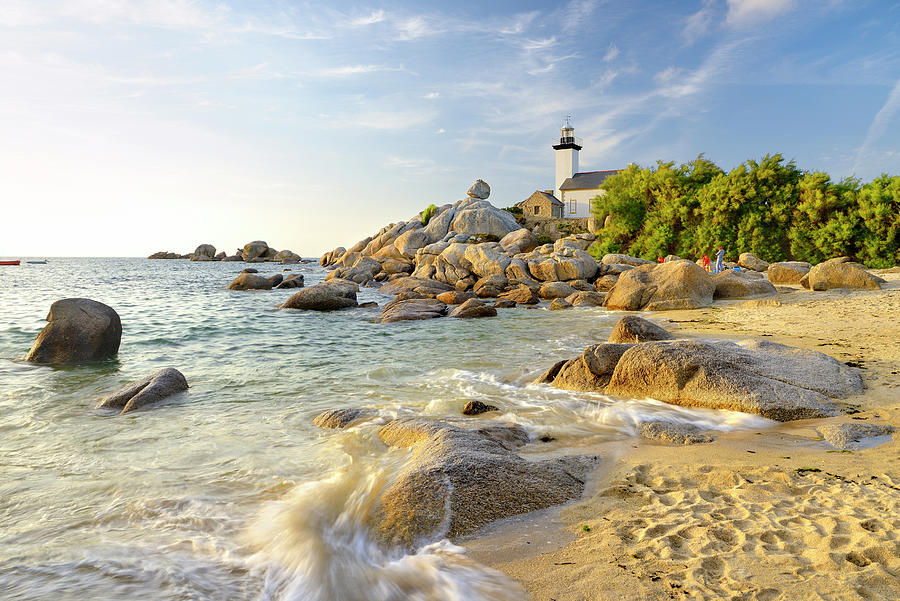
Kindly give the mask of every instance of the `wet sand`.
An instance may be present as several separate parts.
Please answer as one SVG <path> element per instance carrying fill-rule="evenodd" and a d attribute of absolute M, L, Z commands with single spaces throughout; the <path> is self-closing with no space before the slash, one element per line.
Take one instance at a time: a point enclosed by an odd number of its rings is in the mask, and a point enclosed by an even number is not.
<path fill-rule="evenodd" d="M 754 337 L 824 352 L 861 369 L 868 390 L 843 404 L 851 413 L 833 419 L 791 422 L 760 431 L 718 433 L 713 443 L 678 447 L 639 439 L 620 457 L 609 457 L 582 500 L 542 517 L 549 525 L 558 517 L 561 527 L 532 531 L 528 522 L 507 525 L 466 543 L 472 557 L 504 572 L 523 583 L 534 601 L 695 599 L 786 600 L 841 599 L 900 599 L 900 434 L 875 440 L 878 446 L 841 452 L 823 440 L 818 429 L 827 424 L 847 422 L 889 424 L 900 430 L 900 273 L 883 273 L 888 282 L 882 291 L 795 291 L 756 301 L 724 301 L 702 310 L 645 315 L 681 336 L 736 339 Z"/>

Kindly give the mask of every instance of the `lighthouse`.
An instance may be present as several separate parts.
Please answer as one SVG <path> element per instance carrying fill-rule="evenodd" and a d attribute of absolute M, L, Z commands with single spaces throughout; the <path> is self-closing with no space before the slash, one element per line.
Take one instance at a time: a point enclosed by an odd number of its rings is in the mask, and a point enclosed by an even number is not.
<path fill-rule="evenodd" d="M 567 117 L 565 124 L 561 129 L 561 134 L 558 142 L 552 145 L 556 152 L 556 169 L 555 186 L 556 198 L 562 200 L 563 198 L 561 187 L 566 180 L 573 177 L 577 173 L 579 168 L 578 161 L 578 154 L 582 147 L 582 139 L 574 137 L 574 129 L 570 122 L 571 117 Z"/>

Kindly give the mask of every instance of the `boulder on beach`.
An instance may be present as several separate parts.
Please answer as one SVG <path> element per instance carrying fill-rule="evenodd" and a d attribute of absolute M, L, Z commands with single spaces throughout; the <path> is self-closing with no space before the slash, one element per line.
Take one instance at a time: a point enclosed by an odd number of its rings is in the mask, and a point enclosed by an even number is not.
<path fill-rule="evenodd" d="M 559 457 L 541 461 L 526 460 L 514 451 L 528 443 L 528 434 L 519 426 L 490 426 L 477 429 L 462 428 L 448 423 L 418 419 L 396 419 L 379 429 L 379 438 L 390 447 L 412 447 L 410 458 L 397 477 L 384 491 L 379 508 L 372 518 L 377 538 L 386 544 L 412 549 L 422 540 L 434 540 L 444 537 L 452 538 L 468 534 L 495 520 L 553 506 L 578 497 L 583 492 L 585 476 L 600 460 L 595 456 Z"/>
<path fill-rule="evenodd" d="M 105 359 L 116 355 L 120 346 L 122 331 L 121 321 L 115 310 L 105 304 L 85 298 L 72 298 L 59 300 L 53 303 L 46 319 L 49 323 L 40 332 L 26 357 L 27 361 L 48 364 L 60 364 L 86 362 Z"/>
<path fill-rule="evenodd" d="M 321 283 L 302 289 L 293 295 L 279 307 L 283 309 L 294 309 L 324 311 L 330 311 L 356 307 L 359 288 L 357 284 L 344 280 L 333 280 Z"/>
<path fill-rule="evenodd" d="M 835 416 L 840 412 L 833 400 L 860 393 L 863 389 L 862 380 L 856 371 L 833 358 L 818 352 L 762 341 L 747 340 L 736 343 L 727 341 L 679 340 L 675 339 L 622 344 L 607 343 L 589 347 L 577 358 L 556 363 L 536 381 L 564 389 L 594 392 L 628 398 L 651 398 L 676 405 L 730 410 L 756 414 L 779 421 Z"/>
<path fill-rule="evenodd" d="M 188 384 L 183 374 L 175 368 L 164 368 L 152 374 L 141 380 L 134 382 L 101 400 L 95 407 L 99 409 L 121 409 L 120 414 L 124 414 L 158 402 L 177 393 L 187 390 Z"/>
<path fill-rule="evenodd" d="M 770 264 L 767 270 L 767 279 L 774 285 L 799 285 L 802 278 L 809 273 L 811 266 L 808 262 L 791 261 L 789 262 L 780 262 Z"/>
<path fill-rule="evenodd" d="M 812 267 L 807 275 L 808 281 L 804 286 L 816 291 L 822 291 L 837 288 L 855 288 L 880 290 L 885 280 L 867 271 L 864 266 L 850 261 L 849 257 L 839 257 L 818 264 Z"/>
<path fill-rule="evenodd" d="M 457 306 L 448 313 L 448 317 L 453 318 L 469 318 L 492 317 L 497 316 L 497 311 L 494 306 L 478 299 L 472 298 Z"/>
<path fill-rule="evenodd" d="M 670 340 L 675 338 L 668 331 L 656 324 L 646 319 L 636 316 L 625 316 L 617 322 L 608 340 L 611 343 L 620 343 L 631 344 L 641 342 L 660 340 Z"/>
<path fill-rule="evenodd" d="M 607 295 L 605 303 L 608 309 L 633 311 L 646 310 L 652 311 L 703 308 L 712 304 L 715 285 L 708 272 L 691 261 L 679 260 L 668 263 L 643 265 L 622 273 L 614 286 Z"/>
<path fill-rule="evenodd" d="M 819 427 L 818 432 L 827 443 L 838 449 L 845 450 L 857 450 L 864 445 L 867 439 L 890 435 L 895 431 L 894 427 L 886 424 L 876 424 L 852 422 L 837 424 L 826 424 Z"/>
<path fill-rule="evenodd" d="M 249 290 L 269 290 L 282 283 L 283 277 L 280 273 L 267 277 L 253 273 L 241 272 L 227 287 L 227 289 L 240 291 Z"/>
<path fill-rule="evenodd" d="M 766 272 L 769 267 L 769 263 L 756 257 L 753 253 L 747 252 L 739 254 L 738 265 L 743 268 L 759 272 Z"/>
<path fill-rule="evenodd" d="M 715 285 L 714 299 L 751 298 L 778 294 L 777 288 L 770 282 L 763 278 L 751 276 L 745 272 L 729 269 L 713 276 L 713 281 Z"/>
<path fill-rule="evenodd" d="M 443 317 L 447 311 L 447 305 L 444 303 L 435 299 L 427 298 L 419 299 L 396 299 L 387 304 L 382 311 L 381 323 L 389 323 L 403 321 L 409 321 L 422 320 Z"/>

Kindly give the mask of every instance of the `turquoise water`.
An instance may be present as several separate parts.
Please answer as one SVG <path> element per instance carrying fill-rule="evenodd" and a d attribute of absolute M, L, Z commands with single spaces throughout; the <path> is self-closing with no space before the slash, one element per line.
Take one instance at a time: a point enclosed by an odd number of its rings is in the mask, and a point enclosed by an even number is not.
<path fill-rule="evenodd" d="M 398 415 L 458 416 L 463 403 L 474 398 L 500 406 L 502 414 L 488 419 L 523 424 L 535 437 L 548 434 L 556 438 L 549 449 L 586 448 L 600 441 L 628 441 L 634 434 L 634 420 L 647 413 L 724 429 L 748 423 L 736 414 L 685 410 L 654 403 L 559 391 L 527 383 L 551 364 L 606 339 L 617 317 L 600 308 L 552 312 L 542 309 L 501 310 L 497 319 L 437 320 L 381 325 L 378 308 L 322 313 L 276 310 L 294 290 L 234 292 L 224 288 L 245 265 L 135 259 L 51 259 L 48 264 L 0 268 L 0 599 L 244 599 L 330 601 L 417 599 L 517 599 L 522 594 L 510 580 L 466 559 L 464 550 L 441 539 L 411 555 L 369 543 L 363 524 L 368 501 L 402 464 L 403 454 L 384 448 L 374 436 L 374 424 L 340 432 L 318 430 L 310 421 L 322 409 L 371 406 L 385 419 Z M 83 296 L 111 305 L 121 317 L 123 333 L 118 359 L 86 366 L 54 368 L 23 363 L 53 300 Z M 91 409 L 99 399 L 127 383 L 168 365 L 184 372 L 191 390 L 159 406 L 123 416 L 111 416 Z M 314 264 L 288 266 L 304 275 L 308 286 L 324 279 L 326 272 Z M 385 303 L 390 298 L 365 288 L 359 300 Z M 256 265 L 263 274 L 282 272 L 282 265 Z"/>

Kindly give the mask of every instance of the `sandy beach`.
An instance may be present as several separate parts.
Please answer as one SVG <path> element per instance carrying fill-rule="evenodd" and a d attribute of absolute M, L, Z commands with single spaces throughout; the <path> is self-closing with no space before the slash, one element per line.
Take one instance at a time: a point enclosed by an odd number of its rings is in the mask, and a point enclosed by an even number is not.
<path fill-rule="evenodd" d="M 707 309 L 646 315 L 680 336 L 736 339 L 756 337 L 823 352 L 860 369 L 868 390 L 844 404 L 849 413 L 834 419 L 789 422 L 770 429 L 717 434 L 714 443 L 677 446 L 641 440 L 619 457 L 610 458 L 583 499 L 561 510 L 565 531 L 555 538 L 560 542 L 533 552 L 521 546 L 521 536 L 499 534 L 469 543 L 471 555 L 521 581 L 535 601 L 686 599 L 794 600 L 899 599 L 900 587 L 900 437 L 881 437 L 877 446 L 842 451 L 822 440 L 821 426 L 847 422 L 900 425 L 900 273 L 881 272 L 888 282 L 881 291 L 785 291 L 775 299 L 717 302 Z"/>

